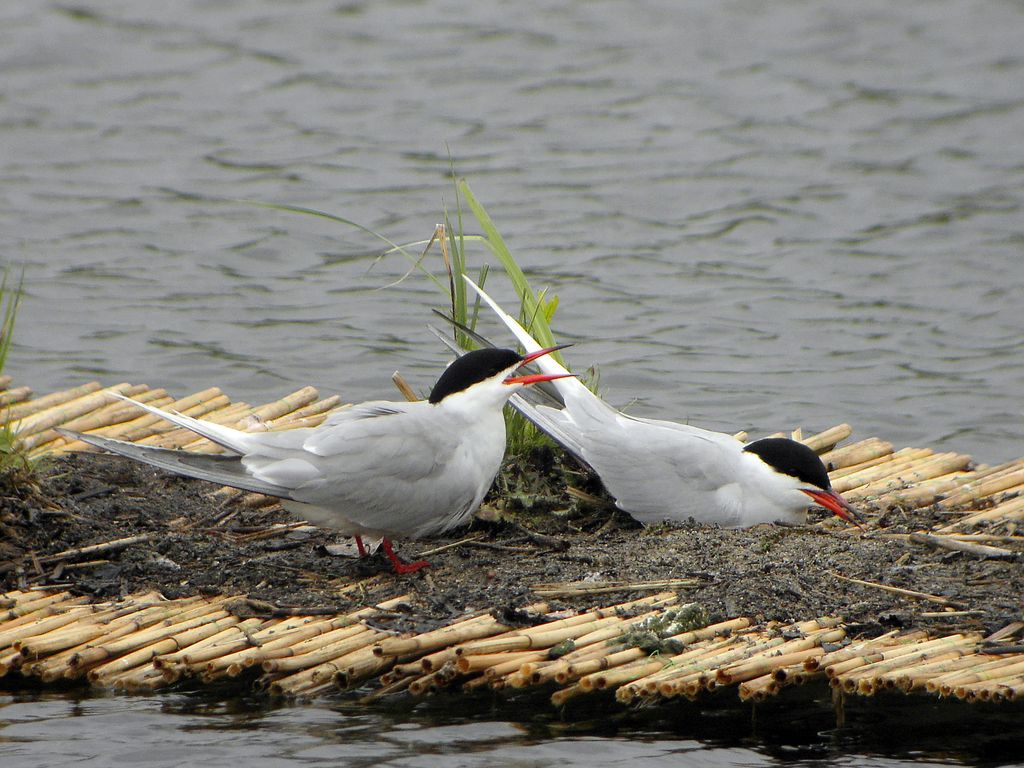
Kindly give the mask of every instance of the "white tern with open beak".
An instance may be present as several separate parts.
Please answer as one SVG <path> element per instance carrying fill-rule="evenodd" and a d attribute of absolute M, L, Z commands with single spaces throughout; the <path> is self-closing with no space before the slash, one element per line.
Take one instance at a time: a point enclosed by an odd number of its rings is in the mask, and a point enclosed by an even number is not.
<path fill-rule="evenodd" d="M 396 558 L 388 537 L 417 538 L 443 532 L 465 522 L 479 506 L 500 467 L 507 442 L 502 407 L 522 386 L 572 375 L 565 371 L 514 376 L 516 369 L 553 351 L 539 348 L 523 356 L 509 349 L 476 350 L 455 360 L 441 375 L 427 400 L 412 402 L 369 401 L 335 413 L 317 427 L 265 432 L 246 432 L 170 412 L 120 396 L 138 407 L 207 438 L 230 452 L 218 456 L 139 445 L 94 435 L 64 431 L 69 436 L 121 455 L 180 474 L 280 498 L 286 508 L 310 521 L 355 536 L 361 554 L 364 550 L 360 536 L 383 537 L 382 546 L 398 573 L 408 573 L 428 564 L 424 561 L 405 565 Z"/>

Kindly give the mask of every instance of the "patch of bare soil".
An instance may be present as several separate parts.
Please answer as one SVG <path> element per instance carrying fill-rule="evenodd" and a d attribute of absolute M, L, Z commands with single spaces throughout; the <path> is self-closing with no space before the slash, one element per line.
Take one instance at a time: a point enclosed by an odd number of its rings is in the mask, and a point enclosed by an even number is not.
<path fill-rule="evenodd" d="M 330 553 L 344 538 L 329 530 L 286 525 L 296 520 L 279 506 L 249 507 L 219 495 L 211 484 L 180 478 L 118 457 L 83 454 L 57 459 L 41 470 L 34 486 L 22 480 L 0 484 L 0 589 L 57 583 L 100 599 L 153 588 L 170 597 L 203 593 L 242 594 L 280 606 L 351 608 L 409 592 L 410 628 L 425 628 L 470 609 L 514 608 L 538 601 L 530 586 L 552 582 L 696 579 L 695 585 L 681 590 L 685 600 L 701 603 L 713 616 L 787 620 L 837 614 L 866 635 L 912 626 L 941 631 L 974 629 L 991 632 L 1022 616 L 1024 562 L 1018 560 L 981 560 L 966 554 L 930 549 L 895 535 L 930 529 L 949 521 L 932 510 L 868 512 L 870 533 L 864 534 L 822 514 L 811 525 L 793 528 L 766 525 L 738 531 L 688 523 L 642 528 L 606 504 L 583 503 L 566 493 L 566 483 L 600 494 L 599 482 L 562 463 L 561 453 L 543 449 L 503 471 L 482 514 L 468 527 L 433 540 L 396 542 L 406 559 L 469 538 L 474 539 L 427 555 L 433 567 L 409 576 L 395 576 L 382 554 L 359 560 Z M 625 591 L 562 601 L 610 605 L 639 595 Z M 932 601 L 884 591 L 878 583 L 932 595 Z M 131 543 L 94 552 L 74 550 L 127 538 Z M 868 586 L 844 580 L 841 575 L 874 583 Z"/>

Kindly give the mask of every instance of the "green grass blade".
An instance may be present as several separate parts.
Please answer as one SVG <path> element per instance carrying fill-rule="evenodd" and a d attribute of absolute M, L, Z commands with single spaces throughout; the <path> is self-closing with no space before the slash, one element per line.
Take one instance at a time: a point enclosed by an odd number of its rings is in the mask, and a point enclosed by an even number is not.
<path fill-rule="evenodd" d="M 467 182 L 463 179 L 458 182 L 459 190 L 484 232 L 486 244 L 501 264 L 513 285 L 521 302 L 521 315 L 525 319 L 527 328 L 542 346 L 554 346 L 555 342 L 550 326 L 550 320 L 557 305 L 557 300 L 546 301 L 543 292 L 539 295 L 535 294 L 522 270 L 512 255 L 485 208 L 474 196 Z M 564 365 L 561 355 L 555 352 L 552 356 Z"/>

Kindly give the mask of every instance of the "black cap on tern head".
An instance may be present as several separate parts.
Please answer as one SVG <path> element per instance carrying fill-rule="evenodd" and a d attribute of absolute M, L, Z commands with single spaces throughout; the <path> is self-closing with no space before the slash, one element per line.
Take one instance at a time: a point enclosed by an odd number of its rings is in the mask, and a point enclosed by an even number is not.
<path fill-rule="evenodd" d="M 791 476 L 813 487 L 827 490 L 831 489 L 831 483 L 824 465 L 816 453 L 804 444 L 785 438 L 767 438 L 748 443 L 743 450 L 756 454 L 767 464 L 780 473 Z"/>
<path fill-rule="evenodd" d="M 522 362 L 523 357 L 513 350 L 497 348 L 489 348 L 471 351 L 453 361 L 439 378 L 429 395 L 429 402 L 435 404 L 451 394 L 462 391 L 477 383 L 485 380 Z"/>

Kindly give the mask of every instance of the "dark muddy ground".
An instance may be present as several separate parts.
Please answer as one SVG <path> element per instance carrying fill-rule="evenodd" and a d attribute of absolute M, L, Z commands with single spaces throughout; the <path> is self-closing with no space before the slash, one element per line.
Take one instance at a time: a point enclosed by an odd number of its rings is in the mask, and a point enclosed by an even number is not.
<path fill-rule="evenodd" d="M 599 494 L 599 484 L 575 468 L 564 466 L 559 453 L 543 448 L 517 467 L 505 469 L 479 517 L 468 527 L 436 540 L 396 542 L 406 559 L 468 537 L 477 539 L 427 556 L 433 567 L 412 575 L 396 576 L 380 553 L 362 561 L 330 553 L 345 539 L 330 530 L 280 527 L 295 520 L 279 506 L 252 508 L 227 500 L 209 484 L 177 477 L 117 457 L 82 454 L 54 460 L 40 470 L 35 486 L 10 477 L 0 492 L 0 590 L 35 584 L 61 584 L 97 598 L 109 598 L 153 587 L 169 597 L 205 592 L 242 594 L 280 606 L 350 608 L 409 592 L 410 628 L 424 628 L 469 609 L 521 606 L 538 600 L 530 587 L 539 583 L 582 581 L 640 581 L 692 577 L 697 583 L 681 590 L 684 600 L 700 602 L 714 616 L 745 615 L 755 619 L 805 619 L 825 615 L 841 615 L 854 629 L 871 635 L 899 627 L 994 630 L 1022 617 L 1024 562 L 987 560 L 928 548 L 894 536 L 945 524 L 949 518 L 927 509 L 909 512 L 866 509 L 870 532 L 865 534 L 819 512 L 805 528 L 762 526 L 744 530 L 725 530 L 703 525 L 665 525 L 643 529 L 606 505 L 581 502 L 565 492 L 566 482 Z M 112 552 L 51 557 L 63 551 L 145 533 L 151 537 Z M 839 579 L 836 574 L 927 593 L 950 603 L 914 599 Z M 639 596 L 627 591 L 575 599 L 588 604 L 609 604 Z"/>

